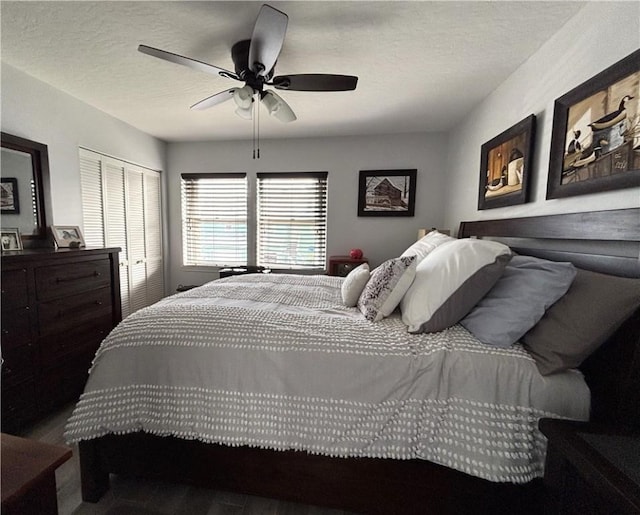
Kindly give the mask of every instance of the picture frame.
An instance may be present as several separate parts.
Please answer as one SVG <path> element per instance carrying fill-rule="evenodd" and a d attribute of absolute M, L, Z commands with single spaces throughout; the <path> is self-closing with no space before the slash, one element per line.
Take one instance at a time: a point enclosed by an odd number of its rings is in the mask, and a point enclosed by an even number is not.
<path fill-rule="evenodd" d="M 23 246 L 20 231 L 18 228 L 2 228 L 0 231 L 0 240 L 2 252 L 17 251 L 23 250 Z"/>
<path fill-rule="evenodd" d="M 2 215 L 9 214 L 20 214 L 18 183 L 17 178 L 3 177 L 0 180 L 0 212 Z"/>
<path fill-rule="evenodd" d="M 479 210 L 522 204 L 529 201 L 529 187 L 531 180 L 536 123 L 536 116 L 532 114 L 482 145 L 481 151 L 478 203 Z"/>
<path fill-rule="evenodd" d="M 85 242 L 80 229 L 78 226 L 51 226 L 51 230 L 56 244 L 58 248 L 80 248 L 85 247 Z"/>
<path fill-rule="evenodd" d="M 640 49 L 636 51 L 567 93 L 555 101 L 546 198 L 551 199 L 640 186 Z"/>
<path fill-rule="evenodd" d="M 359 178 L 358 216 L 402 216 L 413 217 L 415 212 L 415 204 L 417 169 L 400 169 L 398 170 L 360 170 Z"/>

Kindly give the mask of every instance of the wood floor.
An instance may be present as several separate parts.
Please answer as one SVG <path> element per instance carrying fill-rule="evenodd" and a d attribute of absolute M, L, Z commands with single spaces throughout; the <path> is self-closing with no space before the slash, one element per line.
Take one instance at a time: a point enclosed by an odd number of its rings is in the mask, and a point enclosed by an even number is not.
<path fill-rule="evenodd" d="M 80 490 L 80 478 L 77 446 L 72 446 L 73 456 L 56 471 L 56 475 L 59 515 L 274 515 L 350 515 L 350 512 L 233 493 L 165 483 L 157 481 L 138 480 L 116 476 L 111 476 L 111 490 L 96 504 L 82 502 Z M 34 426 L 22 436 L 54 444 L 65 445 L 63 434 L 65 424 L 74 406 L 69 406 Z"/>

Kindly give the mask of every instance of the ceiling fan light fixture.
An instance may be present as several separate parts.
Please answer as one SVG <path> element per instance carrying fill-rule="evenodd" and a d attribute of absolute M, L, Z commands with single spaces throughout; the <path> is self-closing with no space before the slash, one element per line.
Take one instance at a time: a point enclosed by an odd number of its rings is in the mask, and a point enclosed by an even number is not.
<path fill-rule="evenodd" d="M 252 118 L 252 114 L 253 110 L 252 108 L 252 104 L 250 104 L 248 109 L 244 109 L 241 107 L 237 107 L 235 111 L 236 114 L 240 117 L 244 119 L 251 120 Z"/>
<path fill-rule="evenodd" d="M 266 91 L 262 97 L 262 101 L 270 116 L 274 117 L 280 121 L 286 123 L 297 120 L 296 116 L 292 110 L 280 96 L 271 91 Z"/>
<path fill-rule="evenodd" d="M 236 89 L 233 94 L 233 98 L 238 107 L 239 108 L 245 110 L 250 109 L 253 101 L 254 90 L 251 86 L 245 85 L 244 87 Z"/>

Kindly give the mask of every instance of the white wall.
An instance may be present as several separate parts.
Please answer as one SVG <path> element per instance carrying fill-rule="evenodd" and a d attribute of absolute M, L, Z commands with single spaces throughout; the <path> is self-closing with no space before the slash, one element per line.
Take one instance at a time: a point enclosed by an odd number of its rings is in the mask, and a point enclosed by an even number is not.
<path fill-rule="evenodd" d="M 468 220 L 640 206 L 640 188 L 635 188 L 545 201 L 554 100 L 638 48 L 640 44 L 640 2 L 590 2 L 482 103 L 449 135 L 434 133 L 369 137 L 263 140 L 261 160 L 251 160 L 251 141 L 175 143 L 166 144 L 2 62 L 1 126 L 3 131 L 47 144 L 49 148 L 53 218 L 48 224 L 82 225 L 78 153 L 78 147 L 82 146 L 151 168 L 163 170 L 163 193 L 168 225 L 169 244 L 167 290 L 171 291 L 179 284 L 198 284 L 217 277 L 216 272 L 187 270 L 182 267 L 181 244 L 180 172 L 246 171 L 252 179 L 257 171 L 329 171 L 328 255 L 346 253 L 353 247 L 361 247 L 374 266 L 404 250 L 415 238 L 418 228 L 434 226 L 456 230 L 460 220 Z M 530 202 L 522 205 L 482 211 L 477 210 L 480 151 L 481 145 L 531 113 L 537 116 L 537 132 Z M 414 218 L 385 218 L 357 217 L 358 170 L 418 168 L 416 213 Z"/>
<path fill-rule="evenodd" d="M 457 228 L 460 221 L 482 219 L 602 210 L 640 206 L 640 187 L 559 199 L 545 200 L 546 194 L 554 101 L 561 96 L 640 47 L 640 2 L 590 2 L 571 19 L 562 30 L 548 41 L 498 88 L 467 116 L 465 121 L 449 134 L 449 153 L 447 165 L 447 205 L 443 214 L 445 225 Z M 477 211 L 481 145 L 532 113 L 537 117 L 537 133 L 533 163 L 530 202 L 516 206 Z"/>
<path fill-rule="evenodd" d="M 314 171 L 328 171 L 328 255 L 345 255 L 353 247 L 361 248 L 374 267 L 385 260 L 398 255 L 415 240 L 418 229 L 422 227 L 441 226 L 444 202 L 442 193 L 445 179 L 446 137 L 442 134 L 419 134 L 367 137 L 261 140 L 261 158 L 253 161 L 251 141 L 179 143 L 170 143 L 168 147 L 168 172 L 171 287 L 181 284 L 199 284 L 217 278 L 217 272 L 182 268 L 180 185 L 180 174 L 200 172 L 247 172 L 251 183 L 255 181 L 255 172 Z M 406 169 L 417 168 L 416 212 L 414 217 L 357 217 L 357 210 L 359 170 Z"/>
<path fill-rule="evenodd" d="M 82 146 L 157 170 L 165 170 L 166 143 L 136 129 L 131 126 L 44 83 L 2 62 L 1 73 L 2 94 L 1 99 L 1 123 L 2 131 L 48 145 L 49 160 L 52 220 L 47 220 L 48 225 L 82 225 L 82 210 L 78 147 Z"/>

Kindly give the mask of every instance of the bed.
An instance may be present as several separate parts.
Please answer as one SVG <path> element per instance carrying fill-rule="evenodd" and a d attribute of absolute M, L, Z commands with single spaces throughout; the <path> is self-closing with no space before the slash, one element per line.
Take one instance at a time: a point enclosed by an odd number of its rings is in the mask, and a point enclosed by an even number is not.
<path fill-rule="evenodd" d="M 259 274 L 223 279 L 169 298 L 126 319 L 100 347 L 85 391 L 67 426 L 67 440 L 79 443 L 83 499 L 96 502 L 108 487 L 109 473 L 142 475 L 369 513 L 456 513 L 486 510 L 497 512 L 537 511 L 546 443 L 536 427 L 541 417 L 599 420 L 638 427 L 638 398 L 640 314 L 636 309 L 604 345 L 576 369 L 541 377 L 530 354 L 519 344 L 506 348 L 487 348 L 459 325 L 434 334 L 409 335 L 398 313 L 372 324 L 353 309 L 339 305 L 341 278 Z M 640 277 L 636 247 L 640 239 L 640 209 L 461 223 L 458 237 L 505 238 L 516 253 L 572 262 L 581 268 L 630 277 Z M 156 357 L 137 359 L 146 347 L 152 347 Z M 575 241 L 589 241 L 588 246 L 573 251 Z M 216 349 L 215 365 L 209 366 L 211 348 Z"/>

